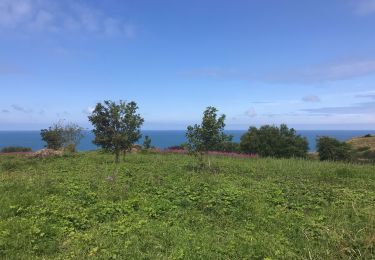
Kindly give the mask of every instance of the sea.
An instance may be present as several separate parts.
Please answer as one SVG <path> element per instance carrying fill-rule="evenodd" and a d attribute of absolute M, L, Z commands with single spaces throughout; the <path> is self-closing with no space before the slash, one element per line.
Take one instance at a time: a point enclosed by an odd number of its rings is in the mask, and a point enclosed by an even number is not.
<path fill-rule="evenodd" d="M 44 148 L 45 144 L 41 139 L 40 135 L 40 131 L 0 131 L 0 149 L 9 146 L 17 146 L 30 147 L 34 151 Z M 319 136 L 328 136 L 333 137 L 341 141 L 345 141 L 353 137 L 359 136 L 363 136 L 367 134 L 375 134 L 375 130 L 300 130 L 297 133 L 307 138 L 309 145 L 309 151 L 316 151 L 316 138 Z M 143 137 L 147 135 L 151 138 L 153 146 L 163 149 L 173 146 L 182 144 L 182 143 L 186 142 L 185 134 L 185 130 L 144 130 L 142 133 Z M 91 131 L 84 131 L 84 137 L 78 146 L 78 151 L 86 151 L 98 149 L 98 147 L 92 143 L 94 136 Z M 229 130 L 225 133 L 232 135 L 234 142 L 239 142 L 241 137 L 246 131 L 244 130 Z M 141 138 L 139 144 L 143 144 L 143 138 Z"/>

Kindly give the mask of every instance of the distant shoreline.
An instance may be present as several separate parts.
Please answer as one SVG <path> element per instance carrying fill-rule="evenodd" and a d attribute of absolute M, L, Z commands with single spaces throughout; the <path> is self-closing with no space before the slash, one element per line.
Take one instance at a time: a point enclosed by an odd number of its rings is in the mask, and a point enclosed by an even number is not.
<path fill-rule="evenodd" d="M 0 148 L 8 146 L 17 146 L 30 147 L 34 151 L 42 149 L 45 145 L 41 140 L 39 130 L 19 130 L 17 131 L 0 131 Z M 325 135 L 336 138 L 341 141 L 346 141 L 354 137 L 363 136 L 367 134 L 375 134 L 375 130 L 296 130 L 297 133 L 307 138 L 309 143 L 309 152 L 313 152 L 316 150 L 315 145 L 315 138 L 318 136 L 323 136 Z M 143 136 L 148 135 L 152 141 L 152 145 L 161 149 L 164 149 L 171 146 L 179 145 L 182 143 L 186 142 L 185 135 L 185 130 L 143 130 L 142 132 Z M 78 147 L 78 151 L 85 151 L 96 150 L 97 148 L 92 142 L 94 136 L 90 130 L 85 130 L 85 138 L 83 139 Z M 247 130 L 225 130 L 226 133 L 233 135 L 233 142 L 239 142 L 242 135 Z M 143 143 L 143 137 L 139 143 Z"/>

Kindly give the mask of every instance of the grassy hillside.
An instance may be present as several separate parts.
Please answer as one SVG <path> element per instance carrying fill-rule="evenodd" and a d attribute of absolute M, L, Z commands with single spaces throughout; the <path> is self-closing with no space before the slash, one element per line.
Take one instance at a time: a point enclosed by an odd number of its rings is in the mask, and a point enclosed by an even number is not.
<path fill-rule="evenodd" d="M 353 147 L 358 149 L 362 148 L 367 147 L 372 150 L 375 150 L 375 136 L 370 136 L 372 137 L 356 137 L 349 140 L 347 142 L 353 146 Z"/>
<path fill-rule="evenodd" d="M 17 259 L 45 258 L 50 259 L 82 259 L 86 258 L 111 259 L 196 259 L 283 258 L 292 259 L 375 258 L 375 167 L 370 165 L 358 165 L 299 160 L 251 159 L 213 157 L 214 172 L 194 172 L 192 168 L 193 159 L 184 155 L 139 154 L 130 156 L 115 170 L 112 156 L 98 153 L 83 153 L 75 156 L 43 159 L 29 159 L 18 157 L 0 156 L 0 258 Z"/>
<path fill-rule="evenodd" d="M 356 152 L 355 153 L 358 160 L 363 161 L 370 161 L 375 162 L 375 136 L 369 136 L 367 137 L 356 137 L 349 140 L 346 142 L 348 143 L 354 148 Z"/>

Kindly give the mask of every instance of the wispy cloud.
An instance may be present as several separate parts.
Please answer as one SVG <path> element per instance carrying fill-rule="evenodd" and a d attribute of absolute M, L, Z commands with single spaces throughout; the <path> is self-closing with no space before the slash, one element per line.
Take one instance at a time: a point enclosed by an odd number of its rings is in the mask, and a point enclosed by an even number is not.
<path fill-rule="evenodd" d="M 63 118 L 71 115 L 70 114 L 70 113 L 66 111 L 62 111 L 64 112 L 57 113 L 56 116 L 59 118 Z"/>
<path fill-rule="evenodd" d="M 28 109 L 24 107 L 14 104 L 11 106 L 15 111 L 26 113 L 32 113 L 33 111 L 32 109 Z"/>
<path fill-rule="evenodd" d="M 272 104 L 276 102 L 266 101 L 253 101 L 250 103 L 257 104 Z"/>
<path fill-rule="evenodd" d="M 260 73 L 249 72 L 236 69 L 205 69 L 193 70 L 183 73 L 184 76 L 192 78 L 211 78 L 221 80 L 225 80 L 229 79 L 236 80 L 257 81 L 261 81 L 275 83 L 305 84 L 309 84 L 345 80 L 371 75 L 375 75 L 375 59 L 369 59 L 365 60 L 357 60 L 320 64 L 312 66 L 307 66 L 303 68 L 279 69 L 272 71 Z"/>
<path fill-rule="evenodd" d="M 312 95 L 307 95 L 309 96 L 305 96 L 301 99 L 305 102 L 309 102 L 313 103 L 320 102 L 320 98 L 318 96 Z"/>
<path fill-rule="evenodd" d="M 196 69 L 182 72 L 182 75 L 188 78 L 211 78 L 221 80 L 231 79 L 248 80 L 255 80 L 256 78 L 255 74 L 249 72 L 243 71 L 236 69 L 226 69 L 210 68 L 206 68 L 204 69 Z"/>
<path fill-rule="evenodd" d="M 270 118 L 281 117 L 299 117 L 306 118 L 306 113 L 294 112 L 290 112 L 286 113 L 267 113 L 262 115 Z M 328 117 L 332 115 L 328 113 L 313 113 L 308 115 L 309 117 L 313 116 L 314 117 Z"/>
<path fill-rule="evenodd" d="M 7 29 L 23 30 L 28 32 L 57 33 L 65 32 L 94 34 L 112 36 L 123 36 L 129 38 L 134 38 L 135 34 L 135 26 L 126 22 L 121 18 L 111 16 L 93 7 L 77 1 L 59 1 L 31 0 L 0 0 L 0 28 Z"/>
<path fill-rule="evenodd" d="M 375 0 L 355 0 L 354 4 L 355 6 L 355 12 L 359 15 L 366 15 L 375 14 Z"/>
<path fill-rule="evenodd" d="M 245 111 L 245 115 L 248 117 L 251 117 L 252 118 L 257 116 L 257 114 L 254 108 L 250 108 L 249 110 Z"/>
<path fill-rule="evenodd" d="M 33 6 L 31 2 L 32 1 L 20 0 L 0 0 L 0 26 L 5 27 L 14 27 L 21 23 L 25 22 L 31 15 L 33 10 Z"/>
<path fill-rule="evenodd" d="M 375 75 L 375 60 L 360 60 L 340 62 L 333 63 L 327 64 L 322 64 L 301 69 L 295 69 L 293 70 L 275 73 L 274 75 L 269 75 L 268 78 L 271 81 L 277 81 L 295 83 L 311 83 L 333 81 L 345 80 L 359 77 L 371 75 Z"/>
<path fill-rule="evenodd" d="M 300 110 L 303 111 L 314 114 L 318 113 L 337 114 L 349 114 L 347 115 L 354 114 L 360 115 L 363 114 L 374 114 L 375 108 L 375 102 L 365 102 L 363 103 L 359 103 L 348 106 L 347 106 L 325 107 L 312 109 L 304 109 Z"/>
<path fill-rule="evenodd" d="M 375 99 L 375 94 L 359 94 L 361 95 L 357 95 L 354 97 L 359 98 L 366 98 Z"/>
<path fill-rule="evenodd" d="M 6 109 L 2 109 L 1 112 L 4 113 L 10 113 L 10 111 Z"/>

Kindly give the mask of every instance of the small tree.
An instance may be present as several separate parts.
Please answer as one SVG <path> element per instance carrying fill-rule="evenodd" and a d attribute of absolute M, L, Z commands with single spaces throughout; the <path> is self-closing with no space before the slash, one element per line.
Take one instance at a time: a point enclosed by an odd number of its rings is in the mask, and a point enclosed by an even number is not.
<path fill-rule="evenodd" d="M 291 157 L 306 157 L 308 149 L 308 143 L 306 138 L 296 134 L 296 132 L 293 128 L 289 129 L 284 123 L 280 127 L 268 125 L 264 125 L 258 129 L 255 127 L 250 127 L 248 131 L 241 137 L 241 141 L 240 146 L 242 152 L 252 154 L 257 154 L 261 156 L 268 157 L 268 156 L 281 158 L 282 157 L 286 158 Z"/>
<path fill-rule="evenodd" d="M 354 158 L 353 157 L 353 150 L 350 144 L 343 142 L 331 137 L 324 136 L 322 137 L 318 137 L 317 140 L 317 150 L 319 155 L 319 159 L 323 161 L 325 160 L 338 161 L 349 161 Z"/>
<path fill-rule="evenodd" d="M 144 139 L 143 146 L 143 148 L 148 150 L 149 149 L 151 148 L 151 137 L 150 139 L 148 135 L 146 135 Z"/>
<path fill-rule="evenodd" d="M 76 147 L 84 136 L 82 132 L 84 128 L 82 128 L 76 124 L 72 123 L 66 123 L 65 125 L 63 121 L 60 121 L 47 129 L 42 129 L 41 134 L 42 140 L 47 143 L 47 148 L 57 150 L 63 148 L 68 148 L 69 150 L 74 152 L 76 149 Z"/>
<path fill-rule="evenodd" d="M 118 163 L 121 151 L 125 153 L 131 149 L 134 143 L 138 141 L 141 137 L 140 128 L 144 121 L 144 119 L 137 113 L 138 107 L 135 102 L 131 102 L 127 103 L 120 100 L 119 104 L 108 100 L 103 103 L 98 103 L 92 113 L 89 117 L 89 121 L 93 124 L 95 137 L 93 143 L 100 146 L 105 150 L 115 154 L 115 162 Z"/>
<path fill-rule="evenodd" d="M 203 161 L 203 155 L 208 153 L 209 150 L 214 150 L 218 147 L 223 143 L 231 140 L 231 137 L 227 135 L 223 132 L 225 125 L 225 114 L 218 117 L 217 112 L 218 110 L 214 107 L 207 107 L 204 112 L 201 125 L 188 126 L 186 136 L 188 140 L 188 144 L 187 146 L 190 153 L 200 156 L 201 161 Z M 210 166 L 210 159 L 208 158 L 209 168 Z"/>
<path fill-rule="evenodd" d="M 55 125 L 50 127 L 47 129 L 42 129 L 41 132 L 41 137 L 44 142 L 46 142 L 46 146 L 48 149 L 52 149 L 57 150 L 62 148 L 64 143 L 62 136 L 62 129 L 56 123 Z"/>

